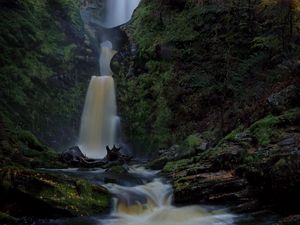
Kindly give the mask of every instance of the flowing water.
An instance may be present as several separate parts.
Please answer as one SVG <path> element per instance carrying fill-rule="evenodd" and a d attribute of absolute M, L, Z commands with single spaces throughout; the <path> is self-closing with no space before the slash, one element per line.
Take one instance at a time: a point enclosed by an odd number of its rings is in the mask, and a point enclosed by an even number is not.
<path fill-rule="evenodd" d="M 114 81 L 111 76 L 93 76 L 90 82 L 82 116 L 81 123 L 80 133 L 79 138 L 79 146 L 84 154 L 91 158 L 100 158 L 106 155 L 105 145 L 113 146 L 116 142 L 116 131 L 119 120 L 117 113 L 115 92 Z"/>
<path fill-rule="evenodd" d="M 104 29 L 101 33 L 102 38 L 107 37 L 105 42 L 100 43 L 99 49 L 99 57 L 100 77 L 93 76 L 90 82 L 88 90 L 82 115 L 78 145 L 85 155 L 91 158 L 103 158 L 106 154 L 106 146 L 111 146 L 120 144 L 121 140 L 117 135 L 119 134 L 118 129 L 120 126 L 120 119 L 117 115 L 117 110 L 114 81 L 112 77 L 113 73 L 110 67 L 111 60 L 116 53 L 109 38 Z M 111 28 L 119 26 L 129 21 L 133 12 L 141 0 L 106 0 L 101 3 L 103 3 L 103 9 L 101 15 L 98 15 L 96 9 L 101 2 L 93 1 L 83 1 L 83 6 L 81 10 L 82 19 L 87 24 L 91 23 L 100 25 L 103 28 Z"/>
<path fill-rule="evenodd" d="M 122 25 L 126 23 L 130 20 L 133 13 L 141 0 L 82 0 L 81 10 L 81 14 L 83 21 L 87 24 L 91 24 L 100 26 L 107 29 L 113 28 Z M 100 8 L 102 10 L 96 10 Z"/>
<path fill-rule="evenodd" d="M 254 224 L 259 225 L 266 225 L 273 224 L 272 217 L 255 218 L 244 215 L 238 216 L 230 212 L 224 207 L 193 205 L 180 207 L 172 205 L 173 194 L 171 185 L 165 180 L 158 175 L 158 171 L 150 171 L 138 166 L 130 166 L 128 175 L 111 174 L 102 169 L 86 170 L 75 169 L 59 170 L 55 172 L 66 173 L 69 175 L 82 178 L 87 179 L 96 184 L 105 186 L 113 195 L 112 207 L 111 212 L 107 215 L 101 215 L 90 217 L 82 217 L 70 219 L 64 219 L 45 221 L 39 224 L 48 225 L 229 225 L 233 224 L 246 225 Z M 106 154 L 105 147 L 107 145 L 111 146 L 118 143 L 117 128 L 120 123 L 120 119 L 117 115 L 117 111 L 114 81 L 112 77 L 113 73 L 110 67 L 110 63 L 112 58 L 116 53 L 109 39 L 99 45 L 99 58 L 100 72 L 101 76 L 93 76 L 90 82 L 82 115 L 79 141 L 79 145 L 84 154 L 91 158 L 101 158 Z M 123 24 L 129 21 L 134 10 L 138 5 L 140 0 L 104 0 L 104 10 L 102 15 L 98 15 L 95 11 L 96 5 L 91 4 L 82 10 L 83 21 L 100 25 L 106 28 L 112 28 Z M 107 180 L 114 181 L 114 183 L 106 183 Z"/>
<path fill-rule="evenodd" d="M 58 171 L 72 176 L 85 178 L 96 184 L 105 186 L 113 195 L 111 212 L 107 215 L 102 215 L 90 217 L 82 217 L 78 218 L 53 220 L 41 223 L 43 225 L 255 225 L 269 225 L 274 224 L 277 218 L 270 214 L 252 215 L 237 215 L 231 212 L 223 206 L 192 205 L 179 207 L 172 205 L 173 194 L 171 185 L 164 179 L 160 177 L 158 171 L 151 171 L 139 166 L 130 166 L 129 173 L 133 178 L 128 183 L 128 178 L 123 175 L 113 178 L 120 184 L 112 183 L 105 183 L 105 178 L 109 174 L 102 169 L 88 170 L 72 169 L 60 170 Z"/>

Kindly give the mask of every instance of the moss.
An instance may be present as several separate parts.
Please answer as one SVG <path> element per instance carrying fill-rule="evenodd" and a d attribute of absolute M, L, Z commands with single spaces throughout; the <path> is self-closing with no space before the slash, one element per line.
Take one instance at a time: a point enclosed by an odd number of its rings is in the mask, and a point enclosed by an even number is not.
<path fill-rule="evenodd" d="M 166 173 L 169 173 L 179 171 L 183 168 L 184 168 L 190 164 L 191 164 L 192 160 L 193 159 L 183 159 L 181 160 L 169 162 L 165 165 L 162 171 Z"/>
<path fill-rule="evenodd" d="M 244 128 L 243 126 L 239 126 L 239 127 L 235 129 L 225 136 L 220 142 L 221 143 L 228 142 L 232 142 L 236 140 L 236 135 L 241 132 L 242 132 Z"/>
<path fill-rule="evenodd" d="M 106 171 L 111 172 L 117 174 L 126 174 L 129 172 L 124 167 L 120 165 L 116 165 L 116 166 L 111 167 Z"/>
<path fill-rule="evenodd" d="M 168 160 L 166 157 L 162 157 L 157 159 L 156 159 L 147 164 L 147 167 L 151 169 L 158 170 L 163 169 L 166 164 L 167 164 Z"/>
<path fill-rule="evenodd" d="M 54 209 L 64 215 L 70 215 L 77 216 L 98 214 L 107 210 L 110 204 L 110 195 L 107 190 L 99 186 L 92 184 L 85 180 L 76 179 L 65 176 L 61 176 L 48 173 L 38 172 L 31 170 L 19 168 L 2 168 L 0 171 L 1 182 L 0 183 L 0 188 L 9 194 L 13 191 L 18 194 L 22 194 L 25 198 L 32 199 L 36 202 L 37 206 L 32 206 L 34 212 L 34 207 L 38 207 L 39 204 L 43 205 L 47 204 L 48 209 L 44 209 L 51 214 Z M 6 200 L 9 205 L 10 198 L 6 199 Z M 18 205 L 22 205 L 20 201 Z M 12 216 L 14 212 L 12 208 Z M 5 203 L 3 201 L 0 205 Z"/>
<path fill-rule="evenodd" d="M 36 136 L 31 133 L 30 131 L 24 130 L 20 130 L 18 133 L 18 138 L 21 142 L 25 144 L 29 147 L 36 150 L 40 151 L 47 150 L 47 147 L 40 142 L 36 137 Z"/>
<path fill-rule="evenodd" d="M 185 140 L 185 144 L 189 147 L 195 147 L 199 146 L 202 142 L 202 140 L 199 134 L 191 134 L 193 135 L 189 135 Z"/>
<path fill-rule="evenodd" d="M 49 203 L 57 206 L 62 207 L 69 211 L 74 215 L 91 215 L 95 214 L 100 213 L 106 210 L 110 203 L 110 199 L 108 194 L 103 191 L 103 189 L 97 187 L 84 180 L 76 180 L 75 185 L 68 183 L 58 183 L 53 180 L 45 178 L 39 178 L 54 187 L 54 189 L 47 189 L 41 192 L 38 197 L 44 200 Z"/>
<path fill-rule="evenodd" d="M 264 146 L 268 145 L 271 141 L 271 139 L 275 132 L 274 130 L 276 125 L 279 121 L 277 117 L 270 115 L 256 122 L 249 128 L 250 130 L 254 135 L 258 141 L 259 144 L 263 146 Z"/>
<path fill-rule="evenodd" d="M 181 191 L 189 187 L 190 184 L 188 182 L 176 181 L 174 184 L 175 191 Z"/>

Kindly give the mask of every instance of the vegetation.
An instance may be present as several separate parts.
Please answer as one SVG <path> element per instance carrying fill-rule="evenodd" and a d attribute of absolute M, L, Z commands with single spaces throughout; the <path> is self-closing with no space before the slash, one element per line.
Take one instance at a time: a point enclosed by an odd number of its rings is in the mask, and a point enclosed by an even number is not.
<path fill-rule="evenodd" d="M 86 70 L 85 63 L 81 61 L 83 69 L 76 65 L 80 62 L 77 55 L 87 54 L 85 51 L 83 30 L 79 12 L 79 1 L 63 0 L 44 0 L 40 1 L 25 0 L 16 2 L 7 1 L 1 2 L 0 43 L 1 54 L 0 59 L 0 76 L 1 80 L 0 89 L 1 102 L 0 107 L 1 112 L 8 120 L 13 121 L 13 128 L 29 129 L 49 143 L 53 143 L 53 136 L 58 136 L 59 129 L 78 126 L 78 118 L 80 118 L 81 108 L 86 88 L 87 78 L 82 79 L 82 75 L 89 71 L 95 72 L 96 63 L 90 70 Z"/>
<path fill-rule="evenodd" d="M 296 78 L 295 66 L 299 55 L 299 45 L 300 37 L 299 30 L 300 18 L 298 1 L 280 1 L 275 0 L 245 1 L 227 0 L 215 2 L 211 1 L 154 1 L 144 0 L 134 15 L 133 21 L 128 29 L 129 36 L 139 47 L 138 53 L 133 61 L 134 72 L 129 74 L 125 67 L 120 72 L 118 78 L 118 84 L 120 108 L 128 139 L 133 143 L 150 143 L 143 146 L 153 148 L 167 146 L 171 143 L 183 141 L 188 135 L 209 131 L 219 138 L 224 137 L 241 124 L 248 125 L 265 115 L 265 102 L 270 93 L 294 82 Z M 268 142 L 268 137 L 262 137 L 261 142 Z"/>
<path fill-rule="evenodd" d="M 52 217 L 55 216 L 80 216 L 100 213 L 108 209 L 110 202 L 110 196 L 106 189 L 92 184 L 84 180 L 78 180 L 67 177 L 55 175 L 47 173 L 21 169 L 17 168 L 1 168 L 0 171 L 1 180 L 0 185 L 0 189 L 2 193 L 7 194 L 8 198 L 4 197 L 0 204 L 0 208 L 6 208 L 6 205 L 14 201 L 15 196 L 20 196 L 28 205 L 21 214 L 24 216 L 39 216 L 39 213 Z M 22 207 L 23 202 L 19 202 L 19 205 L 8 209 L 8 211 L 11 215 L 20 216 L 20 212 L 18 212 L 18 207 Z M 40 210 L 44 210 L 44 212 L 40 212 Z"/>

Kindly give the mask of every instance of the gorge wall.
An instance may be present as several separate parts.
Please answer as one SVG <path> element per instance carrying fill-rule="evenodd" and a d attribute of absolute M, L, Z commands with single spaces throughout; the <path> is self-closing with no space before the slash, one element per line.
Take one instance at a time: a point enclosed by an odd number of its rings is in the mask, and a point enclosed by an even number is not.
<path fill-rule="evenodd" d="M 11 126 L 13 130 L 24 129 L 30 130 L 50 146 L 58 149 L 62 149 L 73 143 L 77 137 L 80 123 L 80 116 L 90 75 L 98 75 L 97 53 L 90 42 L 90 38 L 85 34 L 80 14 L 80 1 L 59 0 L 49 1 L 17 1 L 1 1 L 1 38 L 0 42 L 1 54 L 1 66 L 0 70 L 1 84 L 0 101 L 1 119 L 7 126 Z"/>
<path fill-rule="evenodd" d="M 163 148 L 177 142 L 183 142 L 189 135 L 199 133 L 212 140 L 218 140 L 240 125 L 248 125 L 271 112 L 267 102 L 270 95 L 280 91 L 292 84 L 299 85 L 299 5 L 296 1 L 292 1 L 284 3 L 279 1 L 237 1 L 233 0 L 211 1 L 173 0 L 175 1 L 143 0 L 135 13 L 131 24 L 124 28 L 132 44 L 123 49 L 123 54 L 116 55 L 121 59 L 115 62 L 118 72 L 118 100 L 123 121 L 124 129 L 130 143 L 134 143 L 137 148 Z"/>

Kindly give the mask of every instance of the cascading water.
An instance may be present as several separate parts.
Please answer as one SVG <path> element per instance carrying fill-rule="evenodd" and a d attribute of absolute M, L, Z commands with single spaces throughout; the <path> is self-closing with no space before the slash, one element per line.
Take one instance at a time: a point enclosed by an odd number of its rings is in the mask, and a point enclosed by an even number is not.
<path fill-rule="evenodd" d="M 85 9 L 81 11 L 82 18 L 86 24 L 90 24 L 97 25 L 103 28 L 110 29 L 124 24 L 130 20 L 134 10 L 139 5 L 140 0 L 103 0 L 99 1 L 95 0 L 83 0 L 82 7 Z M 100 6 L 102 9 L 100 13 L 95 9 Z"/>
<path fill-rule="evenodd" d="M 91 158 L 100 158 L 106 156 L 106 150 L 105 148 L 107 145 L 111 147 L 119 141 L 117 137 L 120 118 L 117 115 L 114 81 L 112 77 L 113 73 L 111 70 L 110 65 L 111 60 L 116 53 L 108 36 L 104 31 L 100 39 L 107 39 L 100 44 L 100 56 L 99 61 L 101 77 L 92 76 L 87 94 L 81 121 L 79 140 L 78 144 L 84 154 Z M 138 5 L 140 0 L 106 0 L 104 3 L 104 14 L 99 18 L 95 17 L 93 10 L 95 5 L 91 4 L 90 7 L 86 7 L 81 13 L 85 23 L 93 23 L 105 28 L 112 28 L 123 24 L 129 21 L 134 10 Z"/>
<path fill-rule="evenodd" d="M 90 83 L 83 112 L 80 133 L 79 141 L 79 145 L 83 152 L 89 157 L 93 158 L 97 158 L 105 156 L 106 152 L 105 147 L 107 145 L 111 146 L 115 144 L 116 136 L 116 128 L 118 119 L 116 111 L 116 101 L 115 94 L 114 81 L 111 76 L 93 76 Z"/>
<path fill-rule="evenodd" d="M 77 177 L 81 177 L 89 180 L 97 185 L 103 185 L 113 194 L 113 204 L 111 214 L 104 216 L 98 216 L 62 219 L 46 221 L 43 225 L 68 225 L 72 224 L 91 225 L 204 225 L 223 225 L 242 224 L 271 225 L 268 220 L 262 220 L 258 223 L 250 218 L 242 218 L 240 224 L 238 216 L 229 213 L 225 210 L 221 210 L 214 207 L 201 206 L 197 205 L 192 206 L 176 207 L 171 204 L 173 195 L 171 185 L 167 183 L 157 175 L 158 171 L 150 171 L 138 166 L 133 166 L 129 168 L 128 173 L 115 174 L 103 169 L 95 170 L 68 169 L 59 171 Z M 104 149 L 106 145 L 114 145 L 117 139 L 117 128 L 120 122 L 117 112 L 114 82 L 110 66 L 110 62 L 115 53 L 109 40 L 101 43 L 99 63 L 100 65 L 101 76 L 93 76 L 90 83 L 83 112 L 80 133 L 79 144 L 82 150 L 87 156 L 95 158 L 101 157 L 106 154 Z M 128 21 L 139 0 L 106 0 L 106 12 L 100 23 L 107 27 L 118 26 Z M 89 13 L 82 13 L 86 20 L 89 16 Z M 107 181 L 120 183 L 119 184 L 107 183 Z M 94 6 L 92 3 L 91 10 Z"/>
<path fill-rule="evenodd" d="M 86 218 L 88 223 L 83 220 L 79 223 L 69 221 L 67 222 L 59 220 L 54 223 L 46 224 L 49 225 L 67 225 L 72 224 L 95 225 L 230 225 L 235 224 L 239 218 L 235 215 L 227 212 L 227 210 L 221 208 L 196 205 L 177 207 L 172 205 L 172 200 L 173 194 L 171 185 L 158 176 L 158 171 L 151 171 L 138 166 L 131 166 L 129 169 L 129 174 L 137 179 L 125 184 L 113 184 L 114 183 L 103 184 L 106 174 L 104 170 L 90 171 L 76 170 L 64 170 L 64 172 L 78 177 L 83 177 L 97 184 L 104 185 L 112 193 L 113 197 L 112 211 L 108 216 L 95 217 L 90 221 L 91 218 Z M 121 183 L 127 178 L 120 174 L 118 180 Z"/>
<path fill-rule="evenodd" d="M 143 182 L 143 184 L 132 186 L 127 186 L 115 184 L 107 184 L 106 186 L 115 197 L 113 205 L 113 210 L 110 218 L 103 220 L 103 224 L 108 225 L 194 225 L 198 224 L 205 225 L 226 225 L 233 224 L 234 220 L 234 215 L 222 210 L 213 209 L 209 210 L 203 207 L 195 205 L 194 206 L 176 207 L 172 205 L 172 196 L 173 198 L 172 188 L 170 184 L 163 181 L 163 179 L 157 177 L 157 171 L 152 171 L 146 170 L 142 167 L 131 167 L 129 171 L 132 174 L 139 177 Z"/>
<path fill-rule="evenodd" d="M 100 72 L 101 76 L 93 76 L 90 82 L 82 115 L 79 139 L 79 145 L 83 153 L 92 158 L 97 158 L 104 157 L 106 154 L 105 146 L 113 146 L 116 142 L 116 135 L 119 118 L 117 115 L 117 111 L 114 81 L 112 77 L 113 73 L 110 68 L 110 62 L 116 51 L 112 50 L 111 42 L 107 41 L 101 44 L 101 52 L 99 61 L 100 67 Z"/>

